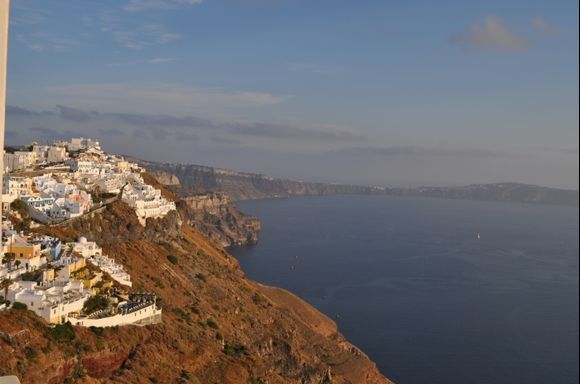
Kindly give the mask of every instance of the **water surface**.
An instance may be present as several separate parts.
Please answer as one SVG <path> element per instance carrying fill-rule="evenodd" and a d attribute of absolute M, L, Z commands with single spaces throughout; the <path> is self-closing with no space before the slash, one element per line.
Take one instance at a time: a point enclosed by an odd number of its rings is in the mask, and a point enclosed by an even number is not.
<path fill-rule="evenodd" d="M 328 196 L 242 202 L 239 207 L 245 212 L 258 216 L 263 222 L 259 245 L 233 250 L 249 278 L 288 289 L 305 299 L 337 322 L 341 332 L 375 361 L 382 372 L 400 384 L 409 383 L 573 383 L 578 383 L 578 208 L 417 198 L 402 198 L 379 196 Z"/>

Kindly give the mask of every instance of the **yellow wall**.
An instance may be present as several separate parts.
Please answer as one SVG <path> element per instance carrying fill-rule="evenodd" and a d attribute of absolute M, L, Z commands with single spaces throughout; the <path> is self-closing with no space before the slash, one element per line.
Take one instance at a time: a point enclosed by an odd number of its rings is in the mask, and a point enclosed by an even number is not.
<path fill-rule="evenodd" d="M 40 255 L 40 244 L 35 244 L 31 245 L 8 245 L 7 250 L 15 254 L 16 258 L 25 258 L 30 259 L 36 257 Z"/>

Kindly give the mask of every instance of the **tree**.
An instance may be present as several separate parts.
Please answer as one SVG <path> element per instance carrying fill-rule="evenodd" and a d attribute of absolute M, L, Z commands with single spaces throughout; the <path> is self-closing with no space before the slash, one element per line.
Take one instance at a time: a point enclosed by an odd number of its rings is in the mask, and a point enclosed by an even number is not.
<path fill-rule="evenodd" d="M 4 300 L 7 300 L 7 295 L 9 286 L 12 284 L 12 280 L 8 277 L 4 277 L 0 282 L 0 288 L 4 289 Z"/>
<path fill-rule="evenodd" d="M 12 252 L 9 252 L 5 253 L 3 258 L 2 261 L 3 264 L 8 264 L 8 269 L 10 270 L 12 266 L 12 262 L 15 260 L 16 256 L 16 254 Z"/>

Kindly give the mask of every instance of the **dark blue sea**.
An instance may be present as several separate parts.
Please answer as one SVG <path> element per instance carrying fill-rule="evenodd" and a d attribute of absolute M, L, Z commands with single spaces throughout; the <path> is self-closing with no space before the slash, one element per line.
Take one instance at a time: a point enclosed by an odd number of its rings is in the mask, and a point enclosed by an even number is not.
<path fill-rule="evenodd" d="M 384 374 L 399 384 L 439 383 L 456 384 L 578 383 L 579 311 L 579 221 L 578 208 L 519 204 L 375 196 L 328 196 L 242 202 L 241 211 L 260 217 L 263 225 L 259 245 L 232 250 L 249 278 L 292 291 L 335 320 L 344 335 L 373 359 Z"/>

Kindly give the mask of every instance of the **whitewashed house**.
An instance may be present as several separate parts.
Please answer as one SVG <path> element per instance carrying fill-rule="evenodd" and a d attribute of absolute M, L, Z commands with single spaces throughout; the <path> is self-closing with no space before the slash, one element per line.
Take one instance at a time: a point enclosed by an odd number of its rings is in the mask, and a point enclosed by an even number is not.
<path fill-rule="evenodd" d="M 90 297 L 90 292 L 84 290 L 82 281 L 56 281 L 49 283 L 38 284 L 32 281 L 19 281 L 14 283 L 9 287 L 7 299 L 13 302 L 20 302 L 27 305 L 28 309 L 33 311 L 45 320 L 50 323 L 56 324 L 63 323 L 69 320 L 69 316 L 80 313 L 86 300 Z"/>

